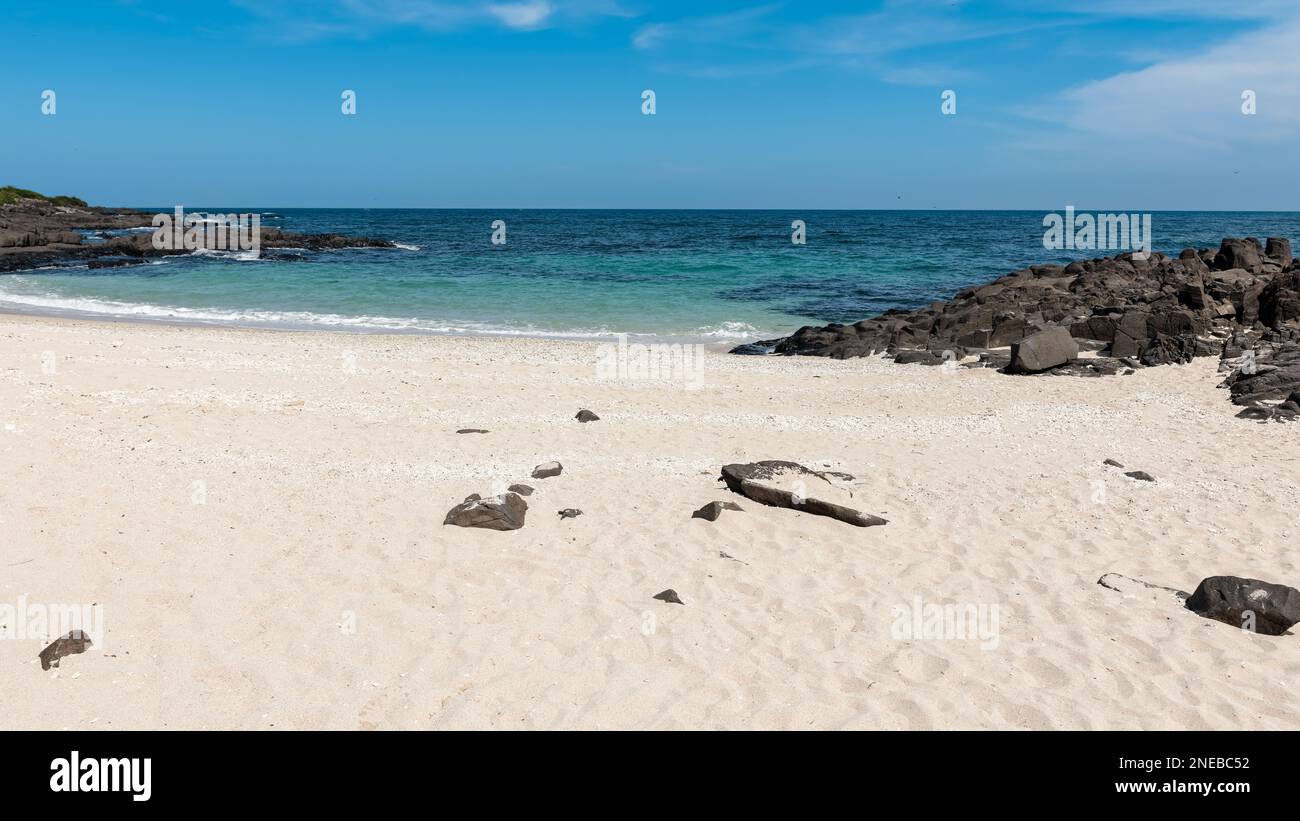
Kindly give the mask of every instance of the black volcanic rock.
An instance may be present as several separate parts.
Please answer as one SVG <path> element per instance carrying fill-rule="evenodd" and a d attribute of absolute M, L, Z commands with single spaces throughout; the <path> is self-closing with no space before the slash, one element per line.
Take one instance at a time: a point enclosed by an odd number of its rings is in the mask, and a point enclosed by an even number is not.
<path fill-rule="evenodd" d="M 1300 592 L 1292 587 L 1250 579 L 1231 576 L 1217 576 L 1203 579 L 1186 602 L 1186 607 L 1200 615 L 1237 627 L 1270 636 L 1282 635 L 1300 620 Z"/>
<path fill-rule="evenodd" d="M 753 463 L 725 465 L 722 469 L 722 479 L 730 490 L 765 505 L 787 508 L 836 519 L 860 527 L 868 527 L 887 524 L 885 519 L 858 511 L 847 504 L 852 498 L 852 493 L 834 483 L 831 478 L 842 479 L 842 474 L 813 471 L 797 463 L 778 460 L 768 460 Z"/>
<path fill-rule="evenodd" d="M 817 356 L 841 359 L 887 354 L 897 363 L 941 364 L 946 352 L 980 359 L 964 367 L 995 367 L 1008 373 L 1053 374 L 1091 377 L 1132 373 L 1136 367 L 1187 363 L 1200 356 L 1241 357 L 1247 345 L 1268 342 L 1270 362 L 1256 373 L 1235 374 L 1224 384 L 1249 418 L 1277 418 L 1293 418 L 1289 408 L 1260 403 L 1283 402 L 1300 389 L 1300 354 L 1285 346 L 1300 346 L 1300 263 L 1292 258 L 1289 238 L 1270 237 L 1266 246 L 1253 238 L 1224 238 L 1217 250 L 1185 248 L 1175 259 L 1156 252 L 1144 259 L 1132 253 L 1060 264 L 1035 265 L 957 292 L 953 299 L 913 310 L 896 309 L 853 323 L 802 327 L 788 337 L 737 346 L 734 353 Z M 1081 350 L 1096 352 L 1099 356 L 1077 359 L 1065 337 L 1069 336 Z"/>
<path fill-rule="evenodd" d="M 1068 328 L 1057 326 L 1034 334 L 1011 345 L 1011 360 L 1007 371 L 1015 373 L 1035 373 L 1045 371 L 1065 364 L 1077 358 L 1079 348 Z"/>
<path fill-rule="evenodd" d="M 0 273 L 44 267 L 89 264 L 97 269 L 122 264 L 117 258 L 151 258 L 190 253 L 187 249 L 155 249 L 152 232 L 140 232 L 108 238 L 100 243 L 84 243 L 80 231 L 105 231 L 152 227 L 155 212 L 86 206 L 42 199 L 26 198 L 0 206 Z M 335 234 L 307 234 L 285 231 L 263 225 L 260 230 L 261 249 L 296 248 L 323 251 L 351 248 L 395 248 L 394 243 L 383 239 Z M 95 262 L 110 258 L 109 262 Z"/>
<path fill-rule="evenodd" d="M 716 520 L 720 517 L 723 510 L 743 511 L 742 507 L 733 502 L 714 501 L 706 504 L 692 513 L 692 518 L 700 518 L 711 522 Z"/>
<path fill-rule="evenodd" d="M 60 659 L 66 656 L 83 653 L 94 644 L 89 636 L 83 630 L 75 629 L 57 639 L 42 650 L 39 654 L 42 669 L 47 670 L 60 667 Z"/>

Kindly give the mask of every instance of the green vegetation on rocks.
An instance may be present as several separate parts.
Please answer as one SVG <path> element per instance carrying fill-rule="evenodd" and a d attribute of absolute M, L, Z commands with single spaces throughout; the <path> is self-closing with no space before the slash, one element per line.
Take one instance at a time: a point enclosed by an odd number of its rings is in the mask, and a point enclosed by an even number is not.
<path fill-rule="evenodd" d="M 51 197 L 46 196 L 34 191 L 19 188 L 12 186 L 2 186 L 0 190 L 0 205 L 11 204 L 23 199 L 35 199 L 49 202 L 55 205 L 64 206 L 86 207 L 88 203 L 78 198 L 64 195 Z"/>

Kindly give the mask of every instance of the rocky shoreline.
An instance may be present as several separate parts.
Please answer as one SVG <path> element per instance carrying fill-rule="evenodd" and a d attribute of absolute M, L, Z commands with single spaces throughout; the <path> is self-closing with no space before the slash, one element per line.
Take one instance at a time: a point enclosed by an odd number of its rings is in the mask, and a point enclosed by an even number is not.
<path fill-rule="evenodd" d="M 118 231 L 151 227 L 155 212 L 64 204 L 45 198 L 24 198 L 0 206 L 0 274 L 54 266 L 87 265 L 93 268 L 112 267 L 140 264 L 151 258 L 192 253 L 185 249 L 158 249 L 153 247 L 152 234 L 146 232 L 104 237 L 102 242 L 87 242 L 83 231 Z M 396 248 L 389 240 L 333 234 L 305 234 L 264 227 L 260 231 L 261 249 L 304 249 L 313 251 L 349 248 Z"/>
<path fill-rule="evenodd" d="M 1218 249 L 1184 249 L 1176 259 L 1155 252 L 1147 258 L 1131 253 L 1105 258 L 1032 266 L 957 293 L 953 299 L 913 311 L 895 310 L 848 325 L 804 326 L 789 337 L 739 345 L 731 353 L 815 356 L 843 359 L 884 354 L 900 364 L 987 366 L 1009 374 L 1098 376 L 1131 373 L 1137 368 L 1184 363 L 1201 356 L 1219 356 L 1233 403 L 1243 406 L 1242 418 L 1289 420 L 1300 418 L 1300 260 L 1293 259 L 1289 239 L 1273 237 L 1262 243 L 1254 238 L 1224 238 Z"/>

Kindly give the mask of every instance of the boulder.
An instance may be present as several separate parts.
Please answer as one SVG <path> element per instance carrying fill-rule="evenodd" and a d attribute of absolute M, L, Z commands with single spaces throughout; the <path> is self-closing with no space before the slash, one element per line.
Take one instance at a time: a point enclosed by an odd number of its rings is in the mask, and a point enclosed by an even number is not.
<path fill-rule="evenodd" d="M 1300 592 L 1292 587 L 1251 579 L 1232 576 L 1217 576 L 1203 579 L 1186 602 L 1187 608 L 1202 616 L 1266 635 L 1281 635 L 1300 620 Z"/>
<path fill-rule="evenodd" d="M 1057 326 L 1034 334 L 1011 345 L 1011 359 L 1008 371 L 1016 373 L 1038 373 L 1067 363 L 1077 358 L 1079 347 L 1067 328 Z"/>
<path fill-rule="evenodd" d="M 1255 407 L 1264 402 L 1284 400 L 1300 389 L 1300 343 L 1288 342 L 1270 351 L 1266 357 L 1262 351 L 1251 373 L 1239 369 L 1230 374 L 1223 384 L 1229 388 L 1232 402 L 1240 406 Z"/>
<path fill-rule="evenodd" d="M 849 506 L 853 494 L 828 478 L 838 475 L 814 471 L 794 462 L 775 460 L 767 460 L 753 463 L 725 465 L 722 469 L 722 479 L 730 490 L 765 505 L 787 508 L 836 519 L 860 527 L 867 527 L 887 524 L 885 519 L 861 512 Z"/>
<path fill-rule="evenodd" d="M 1142 365 L 1151 366 L 1174 364 L 1184 364 L 1192 361 L 1197 353 L 1197 339 L 1193 336 L 1187 335 L 1173 336 L 1157 332 L 1154 337 L 1147 341 L 1140 350 L 1139 359 Z"/>
<path fill-rule="evenodd" d="M 1223 238 L 1220 249 L 1214 259 L 1213 268 L 1220 270 L 1239 268 L 1254 273 L 1260 273 L 1262 263 L 1260 246 L 1257 241 L 1250 239 Z"/>
<path fill-rule="evenodd" d="M 1117 325 L 1113 339 L 1111 351 L 1113 357 L 1122 357 L 1137 358 L 1140 354 L 1142 348 L 1149 337 L 1148 330 L 1149 313 L 1145 311 L 1130 311 L 1123 314 Z"/>
<path fill-rule="evenodd" d="M 523 498 L 512 491 L 489 498 L 479 498 L 477 494 L 471 495 L 466 501 L 450 510 L 444 520 L 444 525 L 481 528 L 503 531 L 519 529 L 524 525 L 527 505 Z"/>
<path fill-rule="evenodd" d="M 1266 239 L 1265 256 L 1285 266 L 1289 266 L 1292 260 L 1291 244 L 1288 238 L 1270 237 Z"/>

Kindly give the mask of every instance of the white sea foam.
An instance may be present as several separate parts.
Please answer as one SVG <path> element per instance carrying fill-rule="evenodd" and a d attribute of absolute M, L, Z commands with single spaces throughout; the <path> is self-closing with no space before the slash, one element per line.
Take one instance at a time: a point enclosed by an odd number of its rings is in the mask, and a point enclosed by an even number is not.
<path fill-rule="evenodd" d="M 753 336 L 758 329 L 754 326 L 748 323 L 737 321 L 726 321 L 715 327 L 705 326 L 697 329 L 697 334 L 703 337 L 716 338 L 747 338 Z"/>
<path fill-rule="evenodd" d="M 397 248 L 410 251 L 417 251 L 421 250 L 421 246 L 411 244 L 399 243 L 393 243 Z"/>
<path fill-rule="evenodd" d="M 322 329 L 365 332 L 382 332 L 585 339 L 600 339 L 614 336 L 615 332 L 604 329 L 553 330 L 533 327 L 511 327 L 472 322 L 457 323 L 424 319 L 295 311 L 202 309 L 67 296 L 50 293 L 16 293 L 0 288 L 0 306 L 20 312 L 72 316 L 167 322 L 182 324 L 210 324 L 246 327 L 268 327 L 286 329 Z M 12 282 L 20 285 L 28 283 L 17 277 Z"/>

